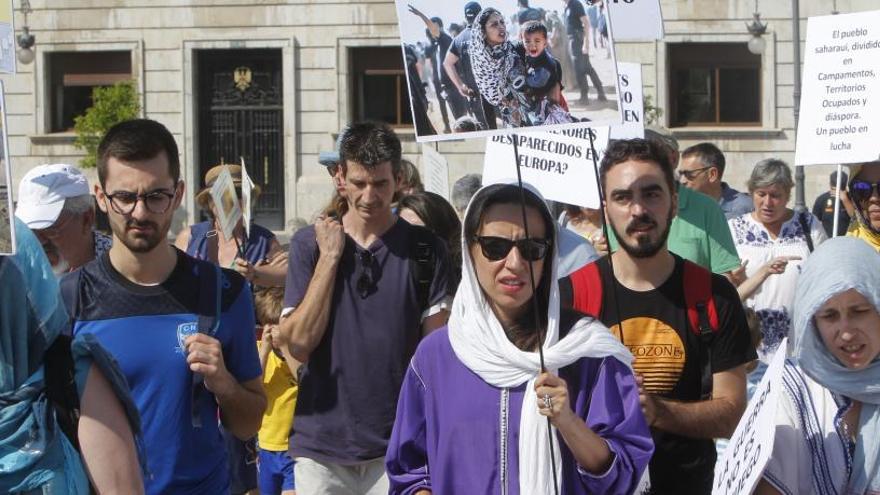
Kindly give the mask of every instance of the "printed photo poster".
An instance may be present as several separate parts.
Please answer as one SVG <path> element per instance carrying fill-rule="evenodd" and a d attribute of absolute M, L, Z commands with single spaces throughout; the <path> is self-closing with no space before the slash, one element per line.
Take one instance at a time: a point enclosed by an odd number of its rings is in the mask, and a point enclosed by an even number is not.
<path fill-rule="evenodd" d="M 254 184 L 249 175 L 246 168 L 244 158 L 240 156 L 242 176 L 241 184 L 242 198 L 241 203 L 242 215 L 242 219 L 245 230 L 246 236 L 250 238 L 250 232 L 252 213 L 251 214 L 252 204 L 252 192 L 254 188 Z"/>
<path fill-rule="evenodd" d="M 0 130 L 0 255 L 10 255 L 15 254 L 15 233 L 13 221 L 14 210 L 12 204 L 12 194 L 11 165 L 7 151 L 9 149 L 5 100 L 5 89 L 2 81 L 0 81 L 0 126 L 3 126 Z"/>
<path fill-rule="evenodd" d="M 880 159 L 880 123 L 876 120 L 880 112 L 880 11 L 813 17 L 808 18 L 799 122 L 797 132 L 795 165 L 804 165 L 860 163 Z"/>
<path fill-rule="evenodd" d="M 225 167 L 215 181 L 210 190 L 210 194 L 217 210 L 218 219 L 223 234 L 226 239 L 232 238 L 235 225 L 242 217 L 242 212 L 236 192 L 233 180 L 228 168 L 229 167 Z"/>
<path fill-rule="evenodd" d="M 597 209 L 600 204 L 600 198 L 589 135 L 593 133 L 596 152 L 596 164 L 600 162 L 608 141 L 608 128 L 602 128 L 530 133 L 487 138 L 483 172 L 483 185 L 507 182 L 517 177 L 516 160 L 512 139 L 517 139 L 520 169 L 523 182 L 531 184 L 548 200 Z"/>
<path fill-rule="evenodd" d="M 780 399 L 787 345 L 787 337 L 780 344 L 745 411 L 722 456 L 716 461 L 712 495 L 730 495 L 751 494 L 757 485 L 773 451 L 775 436 L 775 420 L 777 408 Z"/>
<path fill-rule="evenodd" d="M 449 181 L 448 162 L 445 157 L 429 145 L 422 145 L 422 168 L 424 183 L 424 187 L 426 191 L 436 193 L 448 201 L 450 192 Z"/>
<path fill-rule="evenodd" d="M 623 121 L 621 125 L 611 127 L 610 139 L 623 139 L 644 138 L 644 102 L 641 65 L 637 63 L 628 63 L 620 62 L 618 66 L 620 97 L 622 105 Z"/>
<path fill-rule="evenodd" d="M 608 9 L 614 24 L 614 41 L 643 41 L 662 40 L 664 36 L 664 30 L 660 0 L 604 0 L 608 5 Z"/>
<path fill-rule="evenodd" d="M 13 9 L 12 0 L 0 0 L 0 73 L 10 73 L 14 74 L 16 71 L 16 51 L 17 47 L 13 17 Z"/>
<path fill-rule="evenodd" d="M 622 122 L 617 86 L 617 66 L 610 19 L 602 4 L 588 5 L 580 0 L 530 0 L 528 8 L 520 8 L 513 0 L 452 0 L 395 0 L 412 120 L 419 142 L 505 135 L 514 133 L 616 125 Z M 386 105 L 378 100 L 364 105 Z"/>

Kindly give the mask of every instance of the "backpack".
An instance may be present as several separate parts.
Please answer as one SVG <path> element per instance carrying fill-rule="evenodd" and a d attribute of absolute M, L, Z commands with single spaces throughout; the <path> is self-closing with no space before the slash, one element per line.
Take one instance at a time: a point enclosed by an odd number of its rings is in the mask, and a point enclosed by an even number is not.
<path fill-rule="evenodd" d="M 71 336 L 60 336 L 46 352 L 46 368 L 47 396 L 55 405 L 61 427 L 74 446 L 79 449 L 76 433 L 79 419 L 79 399 L 74 376 L 74 364 L 71 353 Z M 199 267 L 210 266 L 213 270 L 207 270 L 205 274 L 199 273 L 198 332 L 213 336 L 219 325 L 221 306 L 221 293 L 222 275 L 220 267 L 209 262 L 199 263 Z M 79 313 L 82 270 L 78 270 L 62 278 L 59 285 L 62 299 L 66 305 L 71 322 L 71 335 L 73 323 Z M 197 405 L 205 390 L 203 374 L 194 373 L 192 384 L 191 418 L 193 427 L 200 428 L 202 424 Z"/>
<path fill-rule="evenodd" d="M 701 399 L 705 400 L 711 397 L 712 387 L 711 345 L 715 335 L 720 329 L 718 315 L 711 289 L 712 272 L 688 260 L 684 260 L 683 286 L 688 323 L 691 330 L 699 339 L 699 361 L 701 373 Z M 603 287 L 597 262 L 592 262 L 579 269 L 561 281 L 560 288 L 564 307 L 569 302 L 573 309 L 599 319 L 603 301 Z"/>

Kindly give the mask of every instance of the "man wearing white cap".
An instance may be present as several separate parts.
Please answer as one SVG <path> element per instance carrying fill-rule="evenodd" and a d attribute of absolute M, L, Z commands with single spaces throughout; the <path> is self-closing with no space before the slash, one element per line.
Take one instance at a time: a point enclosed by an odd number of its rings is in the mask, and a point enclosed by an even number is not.
<path fill-rule="evenodd" d="M 20 182 L 15 215 L 31 229 L 39 240 L 56 274 L 62 274 L 75 269 L 96 258 L 111 247 L 112 238 L 93 230 L 95 219 L 95 208 L 86 177 L 75 167 L 65 164 L 46 164 L 31 169 Z"/>

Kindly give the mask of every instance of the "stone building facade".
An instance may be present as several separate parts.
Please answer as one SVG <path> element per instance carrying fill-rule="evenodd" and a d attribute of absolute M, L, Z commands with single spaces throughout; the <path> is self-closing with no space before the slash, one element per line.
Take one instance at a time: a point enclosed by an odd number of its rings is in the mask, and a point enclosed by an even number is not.
<path fill-rule="evenodd" d="M 187 194 L 180 220 L 190 222 L 198 217 L 194 198 L 205 170 L 222 161 L 237 164 L 242 156 L 264 192 L 256 218 L 278 231 L 296 217 L 310 219 L 332 193 L 328 177 L 317 163 L 318 152 L 331 149 L 340 126 L 382 106 L 379 117 L 399 125 L 406 156 L 418 162 L 420 154 L 398 92 L 404 86 L 394 5 L 387 1 L 351 2 L 340 0 L 33 0 L 27 23 L 36 40 L 34 63 L 18 65 L 18 75 L 3 75 L 14 185 L 30 167 L 43 163 L 76 162 L 82 154 L 74 148 L 70 119 L 91 87 L 131 78 L 139 91 L 144 116 L 163 122 L 178 139 Z M 793 160 L 794 139 L 791 4 L 788 0 L 762 0 L 758 7 L 769 26 L 764 54 L 748 57 L 746 25 L 755 9 L 754 0 L 661 0 L 667 37 L 661 42 L 617 44 L 617 60 L 642 63 L 645 90 L 664 111 L 661 123 L 672 129 L 684 146 L 705 140 L 716 142 L 728 155 L 728 182 L 741 188 L 754 162 L 769 155 Z M 442 142 L 437 149 L 450 160 L 450 182 L 465 173 L 481 170 L 483 141 Z M 833 1 L 801 0 L 801 38 L 805 38 L 807 16 L 830 14 Z M 808 168 L 807 203 L 826 187 L 829 168 Z M 853 12 L 878 8 L 875 0 L 837 0 L 838 11 Z M 17 30 L 24 24 L 19 1 L 15 0 Z M 706 80 L 715 82 L 714 92 L 698 88 Z"/>

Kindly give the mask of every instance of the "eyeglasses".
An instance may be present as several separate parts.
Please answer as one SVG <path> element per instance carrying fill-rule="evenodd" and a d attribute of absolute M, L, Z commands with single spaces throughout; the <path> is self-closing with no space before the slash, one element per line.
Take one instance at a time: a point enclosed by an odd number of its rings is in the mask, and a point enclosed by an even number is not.
<path fill-rule="evenodd" d="M 475 236 L 474 241 L 480 244 L 482 253 L 489 261 L 498 261 L 506 258 L 515 245 L 523 258 L 531 262 L 537 261 L 542 259 L 546 256 L 549 249 L 552 244 L 550 240 L 539 238 L 528 238 L 513 240 L 501 237 L 489 236 Z"/>
<path fill-rule="evenodd" d="M 166 212 L 170 206 L 176 194 L 161 190 L 155 190 L 147 193 L 139 194 L 128 191 L 120 191 L 110 194 L 106 194 L 111 206 L 114 211 L 122 215 L 130 215 L 134 210 L 139 200 L 143 201 L 148 211 L 154 214 L 162 214 Z"/>
<path fill-rule="evenodd" d="M 714 167 L 711 166 L 701 168 L 692 170 L 676 170 L 676 179 L 680 180 L 682 176 L 689 181 L 693 181 L 701 173 Z"/>
<path fill-rule="evenodd" d="M 44 229 L 34 230 L 34 233 L 51 240 L 59 238 L 62 232 L 76 215 L 66 213 L 62 213 L 56 220 L 52 226 Z"/>
<path fill-rule="evenodd" d="M 867 202 L 873 195 L 876 191 L 880 195 L 880 181 L 873 183 L 861 180 L 853 180 L 850 185 L 850 194 L 856 202 Z"/>
<path fill-rule="evenodd" d="M 362 299 L 367 297 L 372 292 L 375 287 L 375 283 L 373 275 L 373 254 L 368 250 L 356 250 L 356 254 L 361 264 L 361 272 L 356 284 L 356 288 Z"/>

